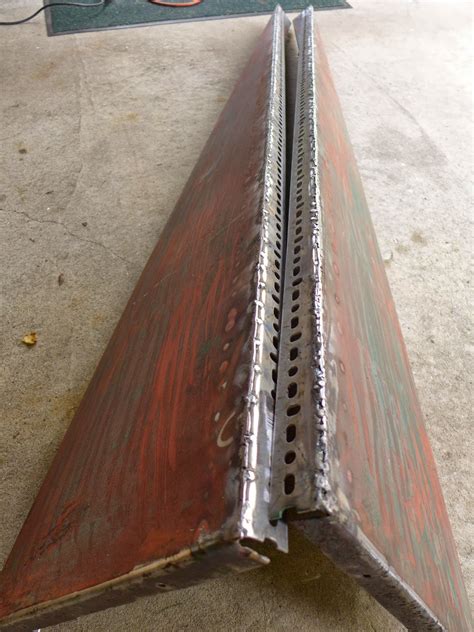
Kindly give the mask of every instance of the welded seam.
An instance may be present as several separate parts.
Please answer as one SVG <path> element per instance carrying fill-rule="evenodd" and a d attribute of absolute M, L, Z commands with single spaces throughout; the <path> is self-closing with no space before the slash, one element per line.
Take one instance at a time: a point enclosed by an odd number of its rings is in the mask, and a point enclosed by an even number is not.
<path fill-rule="evenodd" d="M 312 255 L 314 282 L 314 291 L 312 304 L 314 312 L 314 324 L 313 337 L 314 343 L 313 386 L 316 402 L 315 411 L 317 419 L 316 486 L 317 495 L 322 495 L 317 500 L 324 504 L 330 502 L 329 498 L 330 486 L 328 476 L 328 456 L 327 452 L 328 438 L 328 428 L 326 410 L 326 373 L 323 340 L 324 330 L 322 271 L 323 248 L 322 239 L 322 207 L 320 181 L 319 156 L 318 111 L 316 80 L 314 32 L 313 21 L 313 8 L 309 7 L 305 12 L 305 42 L 307 58 L 307 70 L 310 80 L 307 87 L 308 93 L 308 107 L 310 131 L 309 136 L 311 145 L 310 182 L 310 219 L 312 230 Z"/>
<path fill-rule="evenodd" d="M 287 527 L 282 523 L 271 525 L 268 508 L 274 423 L 274 405 L 279 337 L 279 314 L 281 294 L 280 272 L 284 224 L 283 217 L 284 198 L 285 132 L 285 70 L 284 53 L 283 12 L 279 6 L 275 11 L 273 21 L 271 72 L 267 117 L 261 233 L 259 249 L 259 260 L 256 272 L 256 297 L 254 303 L 254 329 L 252 337 L 252 354 L 244 436 L 241 529 L 241 536 L 259 540 L 272 539 L 281 550 L 287 550 Z"/>

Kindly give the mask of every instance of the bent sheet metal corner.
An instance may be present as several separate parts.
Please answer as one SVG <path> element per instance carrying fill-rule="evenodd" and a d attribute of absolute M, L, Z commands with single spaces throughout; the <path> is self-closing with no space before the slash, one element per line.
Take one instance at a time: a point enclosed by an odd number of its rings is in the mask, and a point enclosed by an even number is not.
<path fill-rule="evenodd" d="M 287 528 L 284 523 L 270 524 L 268 505 L 278 341 L 278 311 L 281 300 L 282 249 L 284 240 L 285 158 L 285 37 L 290 23 L 279 8 L 264 31 L 208 141 L 115 330 L 1 574 L 0 626 L 9 630 L 31 630 L 131 600 L 140 595 L 177 588 L 232 570 L 241 570 L 269 562 L 251 550 L 251 541 L 272 540 L 282 551 L 287 549 Z"/>
<path fill-rule="evenodd" d="M 271 510 L 273 519 L 285 513 L 344 570 L 350 574 L 412 630 L 471 631 L 469 609 L 458 558 L 401 331 L 356 164 L 319 34 L 314 30 L 312 9 L 308 9 L 295 22 L 299 50 L 293 151 L 289 205 L 288 236 L 277 391 Z"/>
<path fill-rule="evenodd" d="M 314 32 L 312 9 L 297 19 L 298 61 L 294 68 L 288 21 L 278 7 L 258 43 L 214 129 L 115 330 L 1 574 L 0 628 L 17 632 L 50 625 L 151 594 L 191 585 L 201 580 L 260 566 L 269 562 L 254 550 L 256 543 L 271 540 L 279 550 L 287 550 L 287 520 L 294 520 L 303 533 L 412 630 L 470 631 L 470 615 L 457 556 L 401 333 L 355 162 L 319 35 Z"/>

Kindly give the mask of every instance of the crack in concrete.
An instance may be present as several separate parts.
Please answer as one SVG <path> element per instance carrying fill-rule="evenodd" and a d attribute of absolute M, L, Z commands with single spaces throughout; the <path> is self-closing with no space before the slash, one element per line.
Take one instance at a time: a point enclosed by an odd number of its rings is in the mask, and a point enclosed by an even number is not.
<path fill-rule="evenodd" d="M 62 227 L 68 235 L 82 242 L 92 244 L 101 247 L 111 255 L 129 265 L 135 265 L 130 261 L 121 255 L 120 255 L 101 242 L 83 237 L 80 236 L 70 230 L 66 225 L 61 222 L 56 220 L 34 218 L 24 211 L 10 210 L 11 213 L 25 217 L 29 221 L 44 224 L 54 224 Z M 0 209 L 1 212 L 8 214 L 4 209 Z"/>

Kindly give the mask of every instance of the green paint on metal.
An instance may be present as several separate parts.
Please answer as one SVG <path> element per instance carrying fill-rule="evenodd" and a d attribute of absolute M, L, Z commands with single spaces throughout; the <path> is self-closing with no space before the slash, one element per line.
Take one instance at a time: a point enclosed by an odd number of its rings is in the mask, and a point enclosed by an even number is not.
<path fill-rule="evenodd" d="M 223 342 L 222 337 L 218 336 L 213 338 L 206 340 L 200 347 L 197 354 L 197 366 L 201 368 L 206 359 L 212 351 L 214 352 L 222 348 Z"/>

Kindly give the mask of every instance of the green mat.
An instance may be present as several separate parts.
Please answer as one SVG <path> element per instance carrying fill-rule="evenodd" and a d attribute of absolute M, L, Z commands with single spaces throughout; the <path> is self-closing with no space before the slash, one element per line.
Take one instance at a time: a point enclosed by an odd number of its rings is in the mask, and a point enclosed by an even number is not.
<path fill-rule="evenodd" d="M 266 13 L 271 13 L 279 3 L 286 12 L 301 10 L 311 4 L 316 10 L 323 9 L 346 8 L 350 6 L 345 0 L 279 0 L 221 0 L 205 0 L 199 5 L 193 7 L 179 8 L 161 7 L 150 3 L 145 0 L 112 0 L 107 6 L 93 8 L 53 7 L 45 12 L 48 34 L 55 35 L 147 24 L 158 22 L 173 22 L 187 20 L 212 19 Z M 81 0 L 85 2 L 94 2 L 94 0 Z"/>

